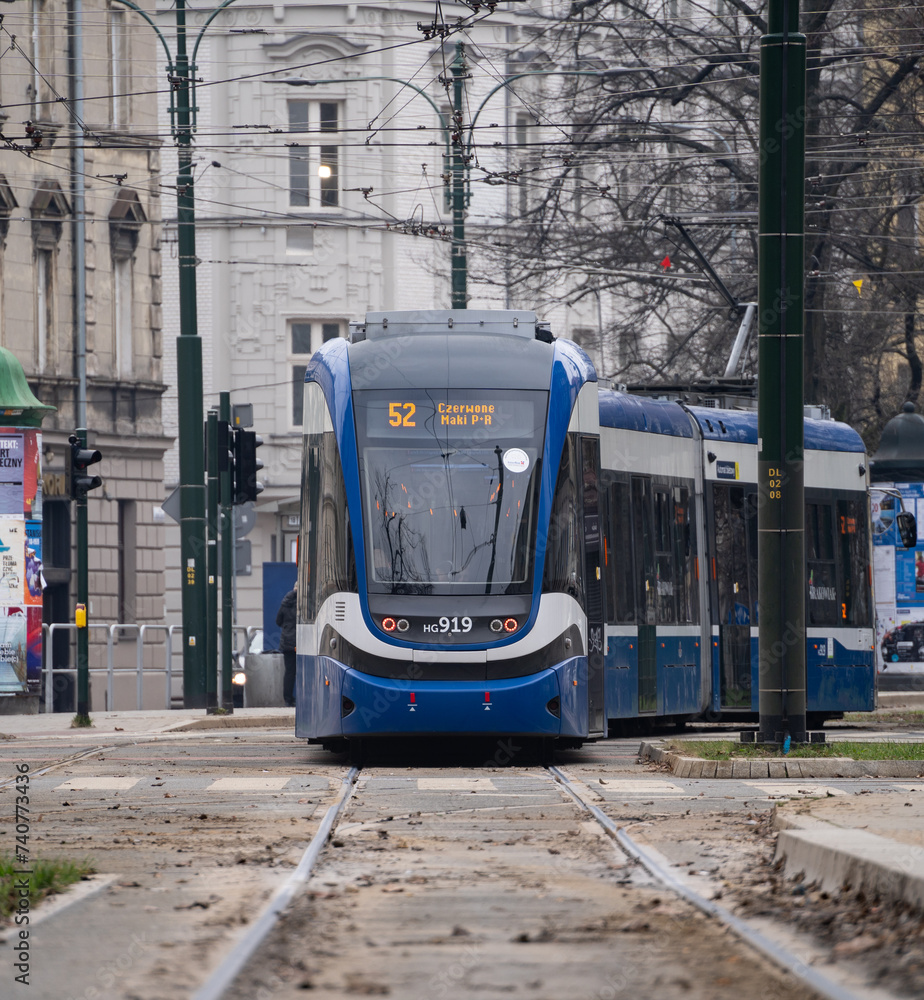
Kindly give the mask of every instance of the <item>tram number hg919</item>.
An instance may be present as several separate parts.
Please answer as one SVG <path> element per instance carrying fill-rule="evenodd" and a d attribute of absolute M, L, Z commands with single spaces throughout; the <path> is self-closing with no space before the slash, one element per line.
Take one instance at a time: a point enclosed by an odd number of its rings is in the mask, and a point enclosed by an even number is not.
<path fill-rule="evenodd" d="M 461 618 L 457 617 L 448 618 L 450 617 L 442 616 L 436 623 L 424 624 L 422 628 L 424 633 L 459 633 L 471 631 L 473 624 L 472 619 L 467 616 Z"/>

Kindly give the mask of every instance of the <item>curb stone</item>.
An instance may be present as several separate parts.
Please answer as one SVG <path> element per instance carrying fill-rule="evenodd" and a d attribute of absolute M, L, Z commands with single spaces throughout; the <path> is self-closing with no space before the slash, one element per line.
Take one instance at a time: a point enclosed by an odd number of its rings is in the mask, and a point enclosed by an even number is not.
<path fill-rule="evenodd" d="M 774 805 L 772 824 L 778 832 L 775 859 L 783 861 L 786 875 L 804 874 L 807 881 L 819 883 L 825 891 L 836 892 L 843 888 L 885 898 L 904 901 L 919 909 L 924 909 L 924 848 L 901 844 L 865 830 L 844 828 L 810 815 L 796 814 L 785 806 Z"/>
<path fill-rule="evenodd" d="M 186 732 L 199 730 L 220 729 L 255 728 L 294 728 L 294 712 L 289 715 L 250 717 L 230 715 L 226 716 L 211 716 L 170 727 L 162 732 Z"/>
<path fill-rule="evenodd" d="M 854 760 L 850 758 L 803 758 L 792 760 L 784 758 L 712 761 L 687 756 L 643 740 L 637 753 L 640 758 L 664 764 L 676 777 L 714 778 L 847 778 L 880 777 L 917 778 L 924 776 L 924 760 Z"/>

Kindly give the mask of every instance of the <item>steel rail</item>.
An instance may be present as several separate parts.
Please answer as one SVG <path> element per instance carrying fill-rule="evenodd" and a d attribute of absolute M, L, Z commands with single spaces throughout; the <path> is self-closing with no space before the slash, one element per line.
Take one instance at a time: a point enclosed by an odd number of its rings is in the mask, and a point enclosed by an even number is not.
<path fill-rule="evenodd" d="M 329 807 L 319 827 L 294 871 L 276 891 L 256 921 L 234 944 L 229 953 L 205 984 L 193 996 L 193 1000 L 219 1000 L 272 929 L 281 914 L 291 901 L 296 893 L 310 878 L 313 867 L 331 835 L 337 820 L 354 791 L 360 768 L 353 766 L 342 780 L 342 787 L 336 802 Z"/>
<path fill-rule="evenodd" d="M 35 777 L 41 776 L 56 768 L 73 763 L 91 755 L 116 749 L 116 745 L 101 745 L 69 756 L 61 760 L 54 762 L 35 771 L 29 770 L 27 773 L 30 780 Z M 17 782 L 17 777 L 0 780 L 0 790 L 10 786 Z"/>
<path fill-rule="evenodd" d="M 808 965 L 801 958 L 775 942 L 725 908 L 702 896 L 676 878 L 597 806 L 587 801 L 574 786 L 566 774 L 554 765 L 546 765 L 547 769 L 570 797 L 583 809 L 590 813 L 626 854 L 643 867 L 646 871 L 672 891 L 710 917 L 715 918 L 783 970 L 791 974 L 828 1000 L 862 1000 L 861 996 L 833 981 Z"/>

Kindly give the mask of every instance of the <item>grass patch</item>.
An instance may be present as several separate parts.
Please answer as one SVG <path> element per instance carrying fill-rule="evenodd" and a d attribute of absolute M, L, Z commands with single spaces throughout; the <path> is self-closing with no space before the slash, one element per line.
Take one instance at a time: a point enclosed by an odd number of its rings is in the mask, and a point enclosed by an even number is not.
<path fill-rule="evenodd" d="M 22 872 L 30 868 L 29 887 L 30 910 L 48 896 L 62 892 L 70 885 L 83 879 L 96 871 L 89 859 L 78 861 L 60 859 L 36 860 L 26 864 L 18 864 L 11 855 L 0 855 L 0 918 L 8 918 L 16 911 L 20 899 L 19 882 L 26 877 Z"/>
<path fill-rule="evenodd" d="M 924 710 L 904 709 L 887 709 L 874 712 L 856 712 L 844 713 L 843 722 L 878 723 L 883 722 L 901 725 L 924 725 Z"/>
<path fill-rule="evenodd" d="M 924 760 L 924 743 L 907 743 L 891 741 L 872 742 L 838 741 L 821 744 L 808 744 L 793 746 L 787 756 L 791 758 L 819 758 L 842 757 L 857 760 Z M 781 748 L 729 741 L 684 741 L 670 741 L 666 749 L 688 756 L 711 760 L 774 758 L 783 756 Z"/>

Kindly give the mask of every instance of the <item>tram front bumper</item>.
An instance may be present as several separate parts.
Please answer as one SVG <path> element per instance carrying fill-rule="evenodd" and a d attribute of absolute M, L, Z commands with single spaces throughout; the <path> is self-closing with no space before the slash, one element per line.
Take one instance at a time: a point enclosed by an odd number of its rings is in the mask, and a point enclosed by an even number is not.
<path fill-rule="evenodd" d="M 481 682 L 463 681 L 414 680 L 373 676 L 348 667 L 330 657 L 299 657 L 296 691 L 296 737 L 319 739 L 336 737 L 443 734 L 513 734 L 548 737 L 581 737 L 587 734 L 587 709 L 586 658 L 577 656 L 533 675 Z"/>

